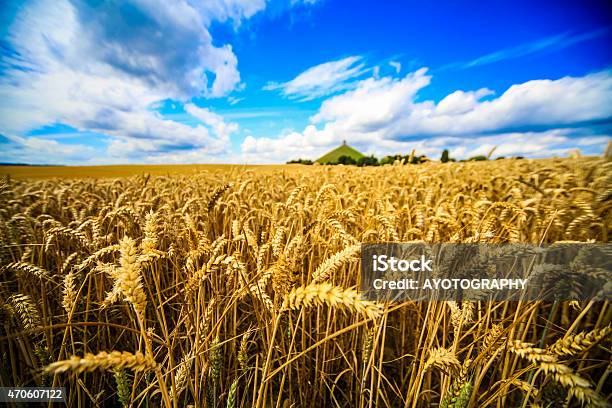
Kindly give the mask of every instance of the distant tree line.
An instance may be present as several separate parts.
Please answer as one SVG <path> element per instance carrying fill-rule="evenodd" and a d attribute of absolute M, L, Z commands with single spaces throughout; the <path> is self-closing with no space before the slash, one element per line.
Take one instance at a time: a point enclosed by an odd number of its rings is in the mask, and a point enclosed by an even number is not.
<path fill-rule="evenodd" d="M 313 163 L 313 161 L 312 160 L 304 159 L 294 159 L 296 160 L 291 160 L 286 163 L 289 164 L 297 164 L 312 165 Z"/>
<path fill-rule="evenodd" d="M 359 167 L 370 166 L 378 166 L 379 164 L 378 159 L 374 156 L 369 156 L 361 157 L 356 160 L 353 157 L 345 155 L 343 155 L 338 158 L 337 162 L 329 162 L 324 164 L 331 165 L 341 164 L 344 165 L 355 165 Z"/>
<path fill-rule="evenodd" d="M 413 155 L 415 154 L 405 155 L 397 154 L 386 156 L 380 160 L 373 155 L 361 157 L 358 159 L 345 155 L 340 156 L 337 161 L 321 163 L 327 165 L 355 165 L 360 167 L 369 166 L 375 166 L 393 164 L 398 161 L 403 164 L 419 164 L 431 161 L 424 155 Z M 448 149 L 444 149 L 441 155 L 440 159 L 440 163 L 455 162 L 458 160 L 450 157 Z M 478 161 L 488 161 L 493 151 L 487 156 L 481 155 L 474 156 L 467 159 L 459 160 L 459 162 Z M 289 164 L 297 164 L 312 165 L 314 161 L 305 159 L 297 159 L 286 162 Z M 523 156 L 518 156 L 514 159 L 523 159 Z M 496 160 L 505 159 L 501 156 L 496 158 Z"/>

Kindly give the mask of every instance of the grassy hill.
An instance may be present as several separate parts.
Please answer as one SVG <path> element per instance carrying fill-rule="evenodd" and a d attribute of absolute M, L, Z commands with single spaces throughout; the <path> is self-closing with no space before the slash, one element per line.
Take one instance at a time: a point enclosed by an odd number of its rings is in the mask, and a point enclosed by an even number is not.
<path fill-rule="evenodd" d="M 339 157 L 343 156 L 347 156 L 351 157 L 356 161 L 360 158 L 365 156 L 363 154 L 345 143 L 340 146 L 332 150 L 315 161 L 322 164 L 331 162 L 334 163 L 338 161 Z"/>

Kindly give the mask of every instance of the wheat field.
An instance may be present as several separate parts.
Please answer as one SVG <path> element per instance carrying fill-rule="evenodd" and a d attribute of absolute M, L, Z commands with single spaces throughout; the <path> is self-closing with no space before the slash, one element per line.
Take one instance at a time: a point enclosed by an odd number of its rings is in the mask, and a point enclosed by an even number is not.
<path fill-rule="evenodd" d="M 144 174 L 120 178 L 6 179 L 0 188 L 0 354 L 1 386 L 66 386 L 69 406 L 180 407 L 518 407 L 611 406 L 611 311 L 608 302 L 424 302 L 376 303 L 360 299 L 360 243 L 389 241 L 554 243 L 559 241 L 608 242 L 612 215 L 612 163 L 596 157 L 390 166 L 372 168 L 312 166 L 306 171 L 299 166 L 260 171 L 255 168 L 160 175 Z"/>

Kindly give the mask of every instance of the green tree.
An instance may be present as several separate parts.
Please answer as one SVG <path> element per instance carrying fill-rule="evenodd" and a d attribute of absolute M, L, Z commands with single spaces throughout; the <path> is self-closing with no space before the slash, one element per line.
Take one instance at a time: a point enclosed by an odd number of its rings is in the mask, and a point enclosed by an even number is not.
<path fill-rule="evenodd" d="M 449 162 L 449 153 L 448 149 L 444 149 L 441 155 L 441 159 L 439 160 L 443 163 L 445 163 Z"/>
<path fill-rule="evenodd" d="M 351 157 L 346 155 L 343 155 L 339 157 L 337 161 L 338 164 L 349 165 L 353 165 L 357 164 L 356 160 L 355 159 Z"/>
<path fill-rule="evenodd" d="M 395 157 L 393 156 L 385 156 L 382 160 L 381 158 L 380 164 L 383 165 L 389 164 L 393 164 Z"/>
<path fill-rule="evenodd" d="M 287 160 L 287 164 L 297 164 L 312 165 L 313 163 L 311 160 L 307 159 L 296 159 L 288 161 Z"/>
<path fill-rule="evenodd" d="M 373 156 L 368 156 L 362 157 L 357 160 L 357 165 L 361 167 L 366 166 L 378 166 L 378 159 L 372 155 Z"/>
<path fill-rule="evenodd" d="M 428 159 L 425 155 L 422 155 L 418 156 L 413 156 L 411 161 L 410 164 L 419 164 L 428 161 Z"/>
<path fill-rule="evenodd" d="M 408 162 L 409 155 L 403 156 L 399 154 L 395 154 L 397 155 L 393 155 L 385 156 L 380 162 L 381 165 L 390 164 L 394 164 L 396 160 L 398 160 L 404 163 Z"/>

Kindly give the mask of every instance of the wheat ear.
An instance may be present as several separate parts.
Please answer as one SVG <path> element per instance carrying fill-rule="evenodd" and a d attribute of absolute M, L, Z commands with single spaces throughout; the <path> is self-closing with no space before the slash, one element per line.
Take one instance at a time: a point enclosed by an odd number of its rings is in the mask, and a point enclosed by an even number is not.
<path fill-rule="evenodd" d="M 141 267 L 138 261 L 137 248 L 133 239 L 128 237 L 124 237 L 120 244 L 120 268 L 116 271 L 116 275 L 118 286 L 125 299 L 132 304 L 139 317 L 144 323 L 144 316 L 147 302 L 141 281 Z"/>
<path fill-rule="evenodd" d="M 596 330 L 589 332 L 584 332 L 574 335 L 562 338 L 557 341 L 548 348 L 548 351 L 553 354 L 560 356 L 567 355 L 574 355 L 581 352 L 599 342 L 608 336 L 612 333 L 612 328 L 609 326 L 602 329 Z"/>
<path fill-rule="evenodd" d="M 64 309 L 67 313 L 71 312 L 72 308 L 76 301 L 77 292 L 75 286 L 75 275 L 72 270 L 64 276 L 64 283 L 62 305 Z"/>
<path fill-rule="evenodd" d="M 547 362 L 552 362 L 556 361 L 556 357 L 548 351 L 544 349 L 533 347 L 533 344 L 523 342 L 516 340 L 510 344 L 510 351 L 534 363 Z"/>
<path fill-rule="evenodd" d="M 131 400 L 131 382 L 125 370 L 126 369 L 115 369 L 114 372 L 114 377 L 117 388 L 117 396 L 122 407 L 126 408 L 130 406 Z"/>
<path fill-rule="evenodd" d="M 455 354 L 443 347 L 439 347 L 430 351 L 428 359 L 425 363 L 423 371 L 427 371 L 432 365 L 442 370 L 449 370 L 454 373 L 458 372 L 461 366 L 461 364 L 458 360 Z"/>
<path fill-rule="evenodd" d="M 468 405 L 471 395 L 473 387 L 471 381 L 470 368 L 471 362 L 468 358 L 462 365 L 461 368 L 453 380 L 450 387 L 445 396 L 440 403 L 440 408 L 464 408 Z"/>
<path fill-rule="evenodd" d="M 68 371 L 79 373 L 87 371 L 118 369 L 128 368 L 134 371 L 148 371 L 156 368 L 156 363 L 150 356 L 146 356 L 140 352 L 133 354 L 129 352 L 111 351 L 113 352 L 101 352 L 95 355 L 91 353 L 87 353 L 83 357 L 73 356 L 66 360 L 59 361 L 52 363 L 45 368 L 45 371 L 49 373 L 60 373 Z"/>
<path fill-rule="evenodd" d="M 352 259 L 361 251 L 361 245 L 357 244 L 348 247 L 338 252 L 320 264 L 313 274 L 313 283 L 320 283 L 328 280 L 332 275 L 336 273 L 341 266 L 347 261 Z"/>
<path fill-rule="evenodd" d="M 237 378 L 235 379 L 234 379 L 231 385 L 229 390 L 226 404 L 226 408 L 235 408 L 236 404 L 236 398 L 238 382 L 238 378 Z"/>
<path fill-rule="evenodd" d="M 41 322 L 40 319 L 40 315 L 36 306 L 29 295 L 17 294 L 10 297 L 9 300 L 15 310 L 19 316 L 23 327 L 27 330 L 33 330 L 40 326 Z"/>
<path fill-rule="evenodd" d="M 217 381 L 220 377 L 221 371 L 223 365 L 223 361 L 222 346 L 220 342 L 219 336 L 216 336 L 211 343 L 209 351 L 210 371 L 211 377 L 213 381 Z"/>
<path fill-rule="evenodd" d="M 9 264 L 4 268 L 16 271 L 23 272 L 30 274 L 41 279 L 50 277 L 50 273 L 45 269 L 30 263 L 24 262 L 14 262 Z"/>
<path fill-rule="evenodd" d="M 352 289 L 346 289 L 332 285 L 327 282 L 322 284 L 311 284 L 307 286 L 293 289 L 284 299 L 283 305 L 283 309 L 297 309 L 326 304 L 332 307 L 341 307 L 346 308 L 354 312 L 362 314 L 369 318 L 376 318 L 382 314 L 382 307 L 377 303 L 360 299 L 359 293 Z"/>

